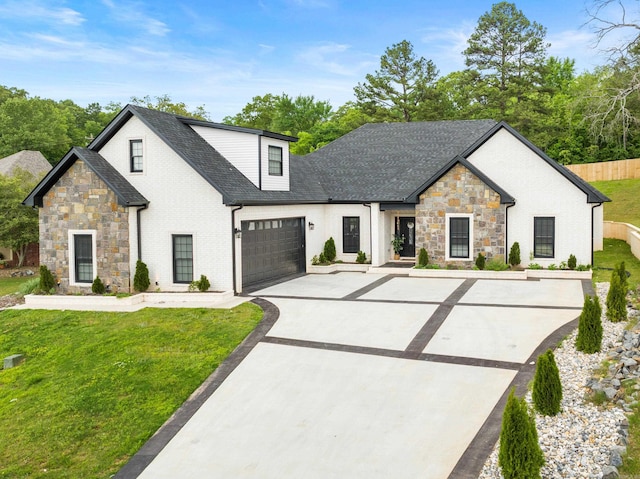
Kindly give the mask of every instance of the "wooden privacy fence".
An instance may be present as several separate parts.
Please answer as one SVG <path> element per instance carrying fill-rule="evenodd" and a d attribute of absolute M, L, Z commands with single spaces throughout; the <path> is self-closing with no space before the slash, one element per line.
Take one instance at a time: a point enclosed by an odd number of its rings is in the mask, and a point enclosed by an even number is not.
<path fill-rule="evenodd" d="M 631 250 L 635 257 L 640 259 L 640 228 L 630 224 L 608 221 L 604 221 L 603 237 L 625 240 L 630 246 Z"/>
<path fill-rule="evenodd" d="M 587 181 L 605 181 L 640 178 L 640 158 L 632 159 L 593 163 L 566 165 L 568 169 L 575 173 L 583 179 Z"/>

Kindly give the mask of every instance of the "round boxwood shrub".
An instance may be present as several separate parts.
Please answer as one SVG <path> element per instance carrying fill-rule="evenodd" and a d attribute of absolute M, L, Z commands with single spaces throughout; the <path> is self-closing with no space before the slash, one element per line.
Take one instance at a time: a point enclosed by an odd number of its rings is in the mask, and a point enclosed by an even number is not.
<path fill-rule="evenodd" d="M 486 261 L 485 257 L 482 253 L 478 253 L 478 255 L 475 261 L 475 263 L 476 267 L 480 270 L 484 270 Z"/>
<path fill-rule="evenodd" d="M 362 251 L 358 251 L 356 261 L 356 263 L 360 264 L 364 264 L 366 261 L 366 253 Z"/>
<path fill-rule="evenodd" d="M 534 418 L 530 412 L 524 399 L 515 397 L 515 388 L 512 388 L 507 400 L 503 415 L 498 460 L 504 479 L 540 479 L 540 470 L 544 463 L 544 455 L 538 443 L 538 437 Z"/>
<path fill-rule="evenodd" d="M 602 311 L 599 300 L 597 296 L 593 297 L 586 295 L 583 308 L 580 316 L 577 336 L 575 345 L 577 350 L 581 351 L 588 354 L 592 354 L 601 350 L 601 346 L 603 331 L 601 320 Z"/>
<path fill-rule="evenodd" d="M 143 292 L 147 290 L 150 284 L 149 273 L 148 269 L 146 264 L 140 260 L 137 260 L 136 264 L 136 268 L 134 276 L 134 289 L 139 292 Z"/>
<path fill-rule="evenodd" d="M 576 255 L 571 254 L 568 259 L 567 264 L 568 268 L 571 270 L 575 270 L 577 265 L 577 260 L 575 256 Z"/>
<path fill-rule="evenodd" d="M 536 410 L 542 414 L 548 416 L 555 416 L 561 411 L 562 389 L 559 371 L 556 364 L 553 352 L 549 349 L 538 357 L 534 379 L 532 398 Z"/>
<path fill-rule="evenodd" d="M 323 252 L 325 257 L 328 262 L 331 262 L 335 260 L 336 256 L 336 248 L 334 239 L 331 236 L 325 243 Z"/>
<path fill-rule="evenodd" d="M 210 286 L 210 282 L 208 279 L 205 275 L 201 275 L 199 280 L 198 283 L 198 289 L 200 292 L 204 292 L 208 291 L 211 285 Z"/>

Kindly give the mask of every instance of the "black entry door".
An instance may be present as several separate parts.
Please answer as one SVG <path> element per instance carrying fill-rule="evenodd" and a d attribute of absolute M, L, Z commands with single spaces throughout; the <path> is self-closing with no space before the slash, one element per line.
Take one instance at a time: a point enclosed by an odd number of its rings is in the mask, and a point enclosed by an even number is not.
<path fill-rule="evenodd" d="M 403 248 L 400 252 L 400 257 L 415 257 L 415 217 L 400 217 L 396 223 L 397 229 L 396 233 L 405 237 Z"/>
<path fill-rule="evenodd" d="M 241 227 L 242 233 L 242 274 L 243 286 L 253 285 L 275 280 L 299 273 L 305 273 L 304 234 L 304 218 L 280 218 L 266 220 L 242 221 Z"/>

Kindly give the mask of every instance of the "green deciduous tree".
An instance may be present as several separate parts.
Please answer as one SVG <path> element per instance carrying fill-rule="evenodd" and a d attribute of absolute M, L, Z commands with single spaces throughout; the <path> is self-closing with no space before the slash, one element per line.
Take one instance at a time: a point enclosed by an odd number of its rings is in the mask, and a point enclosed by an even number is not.
<path fill-rule="evenodd" d="M 536 410 L 542 414 L 548 416 L 554 416 L 560 413 L 562 396 L 562 387 L 558 368 L 556 364 L 553 352 L 549 349 L 538 357 L 534 379 L 532 398 Z"/>
<path fill-rule="evenodd" d="M 23 265 L 27 246 L 32 243 L 38 242 L 39 235 L 37 210 L 20 204 L 36 184 L 36 180 L 29 172 L 18 172 L 11 177 L 0 175 L 0 211 L 2 215 L 0 222 L 0 246 L 10 248 L 18 254 L 19 266 Z"/>
<path fill-rule="evenodd" d="M 592 354 L 601 350 L 601 346 L 603 331 L 601 320 L 602 312 L 598 296 L 592 297 L 588 295 L 585 298 L 583 308 L 579 320 L 578 333 L 576 339 L 576 349 L 588 354 Z"/>
<path fill-rule="evenodd" d="M 380 69 L 373 74 L 366 74 L 366 82 L 357 84 L 354 90 L 359 106 L 378 121 L 403 121 L 407 122 L 427 119 L 431 116 L 439 116 L 437 110 L 442 107 L 438 105 L 439 94 L 435 87 L 438 71 L 433 61 L 421 57 L 417 57 L 410 42 L 404 40 L 386 49 L 380 60 Z"/>
<path fill-rule="evenodd" d="M 191 117 L 203 120 L 210 120 L 209 113 L 205 110 L 204 105 L 197 106 L 194 110 L 190 110 L 184 102 L 174 102 L 169 95 L 165 94 L 166 95 L 156 96 L 152 99 L 149 95 L 142 97 L 131 97 L 130 102 L 132 104 L 152 109 L 179 115 Z"/>
<path fill-rule="evenodd" d="M 544 455 L 539 445 L 535 421 L 524 399 L 515 397 L 515 387 L 509 394 L 503 415 L 498 462 L 505 479 L 540 479 L 540 468 L 544 463 Z"/>

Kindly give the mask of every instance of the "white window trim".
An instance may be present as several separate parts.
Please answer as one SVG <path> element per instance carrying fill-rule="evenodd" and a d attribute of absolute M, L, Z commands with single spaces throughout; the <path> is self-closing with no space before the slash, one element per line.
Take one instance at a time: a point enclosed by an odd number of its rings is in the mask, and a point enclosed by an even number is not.
<path fill-rule="evenodd" d="M 97 275 L 97 246 L 96 244 L 97 230 L 68 230 L 68 237 L 69 257 L 68 261 L 69 277 L 69 285 L 72 286 L 91 288 L 92 284 L 93 283 L 77 282 L 75 276 L 75 246 L 74 235 L 92 235 L 92 268 L 94 279 Z"/>
<path fill-rule="evenodd" d="M 146 140 L 144 136 L 134 136 L 127 138 L 127 145 L 126 143 L 127 151 L 127 170 L 129 175 L 139 176 L 142 175 L 146 175 L 147 167 L 147 163 L 146 159 L 147 157 Z M 131 171 L 131 141 L 142 141 L 142 171 Z"/>
<path fill-rule="evenodd" d="M 445 261 L 474 261 L 474 253 L 473 249 L 474 241 L 474 227 L 473 214 L 451 213 L 447 213 L 445 216 Z M 450 257 L 450 218 L 469 218 L 469 258 Z"/>

